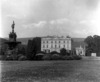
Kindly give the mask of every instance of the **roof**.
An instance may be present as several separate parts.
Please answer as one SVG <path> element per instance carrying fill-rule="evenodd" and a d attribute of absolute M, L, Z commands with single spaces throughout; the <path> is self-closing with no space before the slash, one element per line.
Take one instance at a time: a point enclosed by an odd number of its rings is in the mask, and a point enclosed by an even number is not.
<path fill-rule="evenodd" d="M 55 36 L 51 36 L 47 35 L 49 36 L 45 36 L 41 38 L 70 38 L 70 36 L 59 36 L 53 35 Z"/>
<path fill-rule="evenodd" d="M 75 48 L 80 47 L 80 45 L 83 49 L 86 45 L 84 41 L 79 41 L 81 42 L 73 42 L 72 47 Z"/>

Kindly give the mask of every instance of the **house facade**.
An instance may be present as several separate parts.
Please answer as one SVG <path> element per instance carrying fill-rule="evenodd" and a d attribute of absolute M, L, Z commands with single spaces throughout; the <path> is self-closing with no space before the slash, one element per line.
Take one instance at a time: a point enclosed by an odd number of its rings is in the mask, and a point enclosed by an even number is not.
<path fill-rule="evenodd" d="M 76 47 L 76 54 L 78 55 L 85 56 L 85 46 L 84 49 L 81 45 L 80 47 Z"/>
<path fill-rule="evenodd" d="M 60 52 L 60 49 L 65 48 L 67 50 L 71 50 L 71 46 L 72 46 L 71 42 L 71 38 L 67 36 L 66 37 L 62 36 L 61 37 L 55 36 L 48 36 L 46 37 L 42 37 L 41 40 L 41 51 L 43 51 L 47 53 L 54 51 Z"/>

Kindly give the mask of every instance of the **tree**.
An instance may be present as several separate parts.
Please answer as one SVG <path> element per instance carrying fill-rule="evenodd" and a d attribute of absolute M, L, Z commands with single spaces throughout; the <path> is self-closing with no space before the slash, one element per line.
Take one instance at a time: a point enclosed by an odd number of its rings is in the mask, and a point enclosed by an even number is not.
<path fill-rule="evenodd" d="M 41 51 L 41 38 L 40 37 L 36 37 L 34 38 L 32 39 L 34 40 L 29 40 L 27 46 L 27 55 L 28 59 L 32 60 L 35 59 L 37 53 Z"/>
<path fill-rule="evenodd" d="M 33 41 L 35 44 L 34 45 L 36 53 L 40 52 L 41 50 L 41 38 L 39 37 L 35 37 L 34 39 L 33 37 Z"/>
<path fill-rule="evenodd" d="M 0 48 L 0 55 L 4 55 L 4 52 L 2 48 Z"/>
<path fill-rule="evenodd" d="M 29 60 L 33 60 L 34 59 L 33 50 L 32 40 L 28 40 L 27 48 L 27 52 L 26 55 Z"/>
<path fill-rule="evenodd" d="M 26 50 L 25 49 L 23 46 L 22 48 L 18 50 L 18 53 L 21 54 L 25 55 Z"/>
<path fill-rule="evenodd" d="M 96 35 L 94 35 L 93 37 L 94 39 L 95 47 L 95 51 L 99 57 L 100 53 L 100 36 Z"/>
<path fill-rule="evenodd" d="M 26 50 L 27 46 L 22 44 L 21 44 L 19 45 L 18 45 L 17 49 L 18 47 L 18 54 L 26 55 Z"/>
<path fill-rule="evenodd" d="M 94 45 L 94 40 L 92 36 L 89 36 L 84 40 L 86 44 L 87 44 L 86 49 L 87 54 L 89 54 L 93 52 L 94 52 L 95 44 Z"/>
<path fill-rule="evenodd" d="M 96 35 L 95 34 L 92 38 L 92 36 L 88 36 L 85 40 L 86 45 L 87 43 L 86 50 L 87 55 L 89 55 L 91 53 L 100 53 L 100 36 Z"/>
<path fill-rule="evenodd" d="M 67 49 L 63 48 L 60 50 L 60 54 L 64 56 L 65 55 L 67 54 L 66 50 Z"/>
<path fill-rule="evenodd" d="M 3 44 L 0 49 L 0 55 L 5 55 L 5 53 L 7 49 L 8 46 L 5 44 Z"/>

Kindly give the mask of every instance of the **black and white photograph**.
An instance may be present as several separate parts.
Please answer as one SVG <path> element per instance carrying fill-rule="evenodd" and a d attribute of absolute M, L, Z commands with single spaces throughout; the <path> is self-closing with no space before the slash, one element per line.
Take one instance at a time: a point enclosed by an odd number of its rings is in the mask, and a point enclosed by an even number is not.
<path fill-rule="evenodd" d="M 0 82 L 100 82 L 100 0 L 0 0 Z"/>

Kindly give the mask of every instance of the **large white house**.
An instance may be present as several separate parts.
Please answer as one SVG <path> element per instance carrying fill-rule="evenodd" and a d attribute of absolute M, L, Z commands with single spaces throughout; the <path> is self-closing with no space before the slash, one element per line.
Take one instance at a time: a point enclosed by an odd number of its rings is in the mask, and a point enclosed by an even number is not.
<path fill-rule="evenodd" d="M 41 40 L 41 51 L 43 51 L 47 53 L 54 51 L 60 52 L 60 51 L 61 48 L 65 48 L 67 50 L 71 50 L 71 46 L 72 46 L 71 42 L 71 38 L 67 36 L 66 37 L 62 36 L 61 37 L 55 36 L 49 36 L 45 37 L 42 37 Z"/>

